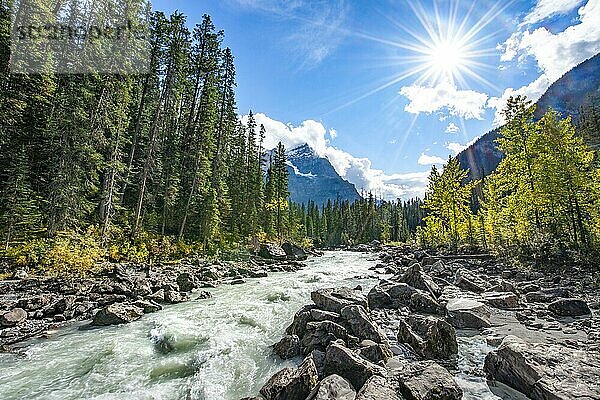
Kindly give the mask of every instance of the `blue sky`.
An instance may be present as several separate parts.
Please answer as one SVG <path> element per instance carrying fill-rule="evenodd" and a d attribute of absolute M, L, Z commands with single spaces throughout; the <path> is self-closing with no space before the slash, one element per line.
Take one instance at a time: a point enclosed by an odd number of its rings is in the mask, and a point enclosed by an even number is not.
<path fill-rule="evenodd" d="M 154 8 L 168 12 L 178 10 L 188 15 L 191 26 L 205 13 L 210 14 L 216 26 L 225 31 L 224 45 L 231 47 L 236 58 L 237 78 L 237 101 L 240 115 L 252 109 L 267 128 L 270 145 L 282 140 L 288 147 L 307 142 L 321 155 L 328 157 L 338 172 L 360 189 L 371 190 L 387 198 L 423 196 L 430 164 L 441 162 L 502 121 L 500 111 L 508 95 L 520 93 L 536 100 L 550 84 L 571 68 L 600 51 L 600 0 L 469 1 L 441 0 L 437 1 L 261 0 L 213 0 L 207 1 L 153 0 Z"/>

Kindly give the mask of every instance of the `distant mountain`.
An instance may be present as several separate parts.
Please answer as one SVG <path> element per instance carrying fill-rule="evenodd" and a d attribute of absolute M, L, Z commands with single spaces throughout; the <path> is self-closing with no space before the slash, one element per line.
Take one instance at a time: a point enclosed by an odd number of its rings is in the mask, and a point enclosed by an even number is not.
<path fill-rule="evenodd" d="M 319 157 L 309 145 L 305 144 L 286 152 L 287 158 L 289 177 L 289 185 L 290 197 L 293 202 L 306 204 L 311 200 L 320 205 L 326 204 L 329 199 L 333 201 L 338 198 L 353 201 L 360 199 L 361 197 L 353 184 L 345 180 L 337 173 L 332 165 L 327 158 Z"/>
<path fill-rule="evenodd" d="M 571 116 L 577 125 L 580 121 L 579 111 L 581 107 L 592 102 L 598 102 L 600 98 L 600 53 L 569 71 L 549 87 L 543 96 L 538 100 L 535 117 L 539 119 L 551 108 L 557 110 L 564 116 Z M 485 134 L 472 145 L 457 156 L 461 167 L 470 169 L 470 178 L 479 180 L 483 175 L 487 175 L 494 171 L 503 157 L 496 145 L 495 140 L 500 136 L 500 127 Z M 598 138 L 586 138 L 589 145 L 596 145 L 600 142 Z"/>

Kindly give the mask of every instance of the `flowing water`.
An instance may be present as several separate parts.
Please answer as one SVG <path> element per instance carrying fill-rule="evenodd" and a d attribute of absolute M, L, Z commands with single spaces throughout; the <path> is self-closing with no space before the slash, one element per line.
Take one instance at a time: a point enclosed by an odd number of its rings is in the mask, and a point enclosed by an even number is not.
<path fill-rule="evenodd" d="M 124 399 L 165 400 L 170 399 L 235 400 L 256 394 L 269 377 L 284 366 L 294 365 L 294 361 L 283 362 L 271 355 L 270 345 L 278 341 L 297 310 L 310 302 L 310 291 L 324 287 L 361 285 L 367 291 L 378 281 L 369 270 L 375 263 L 373 255 L 342 252 L 328 252 L 322 257 L 308 259 L 306 268 L 296 273 L 278 273 L 237 286 L 224 285 L 212 291 L 212 299 L 195 300 L 169 307 L 131 324 L 98 329 L 87 329 L 83 326 L 71 326 L 55 333 L 51 339 L 32 341 L 22 355 L 0 354 L 0 399 L 61 399 Z M 470 376 L 470 370 L 481 366 L 486 351 L 479 339 L 461 338 L 458 382 L 472 399 L 500 399 L 491 393 L 484 379 Z"/>

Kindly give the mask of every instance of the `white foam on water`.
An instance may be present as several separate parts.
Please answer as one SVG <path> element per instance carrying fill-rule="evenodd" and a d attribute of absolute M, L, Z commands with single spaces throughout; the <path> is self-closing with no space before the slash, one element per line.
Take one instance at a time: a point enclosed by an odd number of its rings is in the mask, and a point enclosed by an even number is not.
<path fill-rule="evenodd" d="M 8 354 L 0 354 L 0 400 L 38 399 L 59 400 L 91 399 L 101 400 L 235 400 L 256 394 L 270 376 L 285 366 L 293 366 L 297 360 L 283 362 L 272 355 L 271 345 L 279 341 L 297 310 L 310 302 L 310 292 L 318 288 L 361 285 L 366 293 L 378 279 L 360 278 L 373 274 L 368 269 L 376 264 L 372 255 L 343 252 L 328 252 L 322 257 L 308 259 L 306 268 L 296 273 L 277 273 L 239 285 L 224 285 L 211 291 L 213 298 L 192 301 L 168 307 L 131 324 L 99 329 L 79 330 L 74 327 L 62 329 L 54 339 L 33 341 L 23 358 Z M 472 380 L 466 369 L 482 364 L 485 350 L 477 349 L 481 341 L 471 345 L 470 338 L 465 342 L 461 341 L 465 369 L 457 378 L 466 392 L 464 398 L 497 400 L 493 397 L 472 397 L 483 393 L 485 381 Z"/>

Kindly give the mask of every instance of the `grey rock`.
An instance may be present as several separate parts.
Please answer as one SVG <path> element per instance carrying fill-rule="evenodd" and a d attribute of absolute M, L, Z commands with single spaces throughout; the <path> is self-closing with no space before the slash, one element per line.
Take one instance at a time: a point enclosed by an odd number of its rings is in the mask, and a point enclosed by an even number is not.
<path fill-rule="evenodd" d="M 559 344 L 550 344 L 530 343 L 514 336 L 507 336 L 499 347 L 486 356 L 484 369 L 490 378 L 503 383 L 525 394 L 533 400 L 573 400 L 577 399 L 596 400 L 600 399 L 600 385 L 598 381 L 600 374 L 600 354 L 596 351 L 586 351 L 567 348 Z"/>
<path fill-rule="evenodd" d="M 274 375 L 263 387 L 259 392 L 267 400 L 304 400 L 309 396 L 312 391 L 318 384 L 318 374 L 312 358 L 307 357 L 301 365 L 297 369 L 285 368 Z"/>
<path fill-rule="evenodd" d="M 301 340 L 301 347 L 305 355 L 315 350 L 325 350 L 331 342 L 339 339 L 347 341 L 348 337 L 348 333 L 344 327 L 331 321 L 320 321 L 318 322 L 309 322 L 306 326 L 306 332 Z"/>
<path fill-rule="evenodd" d="M 435 300 L 429 295 L 420 291 L 416 291 L 418 292 L 413 293 L 410 299 L 410 304 L 409 306 L 412 311 L 431 314 L 436 314 L 440 315 L 444 314 L 444 308 Z"/>
<path fill-rule="evenodd" d="M 324 377 L 325 357 L 326 355 L 324 351 L 314 350 L 307 356 L 312 358 L 314 362 L 318 372 L 319 377 Z"/>
<path fill-rule="evenodd" d="M 415 288 L 420 289 L 432 294 L 433 296 L 438 297 L 441 293 L 439 286 L 435 283 L 431 277 L 423 272 L 419 264 L 414 264 L 413 266 L 409 267 L 407 271 L 400 277 L 399 281 L 407 284 Z"/>
<path fill-rule="evenodd" d="M 585 301 L 578 299 L 560 299 L 553 302 L 548 305 L 548 309 L 555 314 L 559 316 L 578 316 L 587 315 L 591 313 L 590 309 Z"/>
<path fill-rule="evenodd" d="M 486 305 L 475 300 L 463 298 L 457 298 L 449 300 L 446 306 L 448 313 L 448 320 L 455 328 L 464 329 L 476 329 L 487 328 L 491 326 L 490 319 L 491 311 Z"/>
<path fill-rule="evenodd" d="M 184 292 L 190 292 L 197 287 L 197 284 L 196 284 L 192 275 L 186 272 L 179 274 L 176 279 L 177 284 L 179 288 L 179 291 Z"/>
<path fill-rule="evenodd" d="M 483 294 L 484 301 L 490 306 L 496 308 L 505 310 L 516 309 L 519 305 L 519 300 L 517 295 L 511 292 L 487 292 Z"/>
<path fill-rule="evenodd" d="M 199 300 L 209 299 L 212 298 L 212 294 L 210 292 L 206 291 L 200 291 L 197 296 L 196 299 Z"/>
<path fill-rule="evenodd" d="M 143 309 L 135 306 L 120 303 L 116 303 L 105 307 L 96 314 L 92 322 L 92 325 L 97 326 L 105 326 L 129 323 L 139 319 L 143 316 Z"/>
<path fill-rule="evenodd" d="M 376 343 L 372 341 L 368 340 L 364 340 L 359 344 L 360 348 L 360 355 L 364 358 L 377 364 L 381 362 L 387 362 L 393 355 L 389 345 Z"/>
<path fill-rule="evenodd" d="M 424 317 L 412 315 L 406 320 L 399 320 L 398 342 L 408 344 L 420 356 L 429 359 L 446 359 L 458 353 L 458 347 L 455 330 L 450 324 L 443 320 L 432 316 Z"/>
<path fill-rule="evenodd" d="M 309 396 L 306 400 L 355 400 L 356 396 L 356 392 L 348 381 L 340 376 L 335 374 L 328 376 L 322 380 Z"/>
<path fill-rule="evenodd" d="M 369 306 L 372 308 L 379 308 L 383 309 L 387 308 L 391 309 L 395 309 L 409 306 L 412 296 L 417 290 L 405 283 L 399 283 L 393 284 L 389 282 L 385 282 L 376 286 L 369 292 L 368 297 Z"/>
<path fill-rule="evenodd" d="M 366 339 L 371 340 L 377 343 L 381 343 L 385 342 L 385 336 L 373 322 L 367 313 L 364 307 L 357 305 L 352 305 L 342 308 L 340 314 L 350 328 L 350 331 L 356 336 L 362 339 Z"/>
<path fill-rule="evenodd" d="M 378 376 L 374 376 L 368 379 L 357 394 L 356 400 L 405 400 L 402 396 L 396 392 L 396 390 L 390 382 L 386 378 Z"/>
<path fill-rule="evenodd" d="M 283 243 L 282 246 L 281 246 L 287 256 L 287 258 L 291 260 L 302 261 L 306 260 L 308 257 L 305 251 L 300 247 L 290 243 Z"/>
<path fill-rule="evenodd" d="M 316 307 L 313 305 L 307 305 L 300 309 L 295 315 L 292 323 L 287 327 L 285 331 L 287 335 L 296 335 L 300 337 L 304 336 L 306 332 L 306 327 L 307 323 L 313 321 L 311 314 L 311 310 Z"/>
<path fill-rule="evenodd" d="M 281 341 L 274 345 L 273 348 L 274 353 L 278 355 L 281 359 L 285 360 L 293 358 L 301 354 L 300 342 L 300 338 L 295 335 L 286 335 Z"/>
<path fill-rule="evenodd" d="M 366 308 L 368 307 L 366 298 L 360 291 L 356 291 L 345 287 L 341 287 L 343 288 L 323 289 L 318 290 L 311 293 L 311 298 L 318 308 L 327 311 L 337 313 L 339 314 L 342 308 L 346 306 L 355 304 L 360 305 Z"/>
<path fill-rule="evenodd" d="M 385 366 L 391 371 L 391 375 L 398 385 L 400 393 L 408 400 L 461 400 L 463 392 L 461 388 L 457 385 L 452 376 L 446 369 L 433 361 L 405 362 L 399 362 L 394 359 Z"/>
<path fill-rule="evenodd" d="M 468 271 L 464 269 L 460 269 L 456 272 L 455 279 L 455 285 L 463 289 L 477 293 L 481 293 L 485 291 L 487 287 L 487 283 L 480 278 Z"/>
<path fill-rule="evenodd" d="M 142 309 L 144 314 L 153 313 L 162 310 L 162 306 L 159 304 L 151 300 L 138 300 L 133 303 L 133 305 Z"/>
<path fill-rule="evenodd" d="M 0 315 L 0 326 L 5 327 L 13 327 L 27 320 L 28 316 L 27 312 L 21 308 L 15 308 Z"/>
<path fill-rule="evenodd" d="M 347 379 L 352 384 L 355 389 L 361 388 L 368 379 L 375 375 L 386 376 L 386 369 L 364 359 L 339 343 L 334 342 L 327 347 L 324 372 L 324 375 L 337 374 Z"/>
<path fill-rule="evenodd" d="M 167 290 L 166 292 L 165 290 L 164 298 L 165 302 L 169 303 L 170 304 L 175 304 L 180 303 L 185 301 L 187 299 L 177 290 Z"/>
<path fill-rule="evenodd" d="M 266 244 L 261 244 L 260 246 L 259 255 L 264 258 L 268 259 L 281 260 L 286 260 L 287 256 L 286 252 L 279 246 L 275 244 L 268 243 Z"/>
<path fill-rule="evenodd" d="M 340 314 L 336 313 L 325 311 L 318 309 L 315 308 L 310 310 L 310 316 L 312 321 L 323 321 L 327 320 L 335 322 L 339 322 L 340 318 Z"/>
<path fill-rule="evenodd" d="M 162 288 L 152 294 L 147 296 L 148 299 L 156 302 L 161 303 L 165 301 L 165 292 Z"/>

